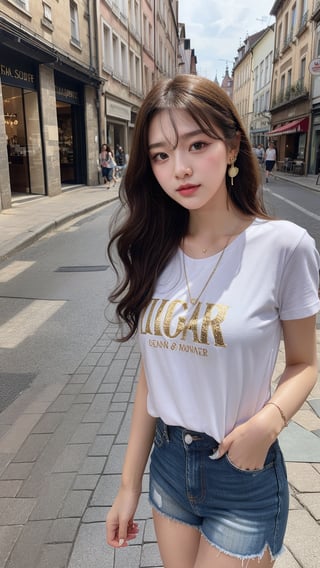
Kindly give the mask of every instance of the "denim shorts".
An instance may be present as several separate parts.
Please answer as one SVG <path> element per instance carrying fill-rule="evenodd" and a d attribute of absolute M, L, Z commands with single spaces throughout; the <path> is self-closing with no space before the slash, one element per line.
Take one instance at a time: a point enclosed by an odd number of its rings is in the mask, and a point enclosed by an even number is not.
<path fill-rule="evenodd" d="M 268 547 L 273 560 L 283 551 L 283 541 L 287 522 L 289 502 L 288 486 L 284 461 L 278 442 L 274 442 L 269 449 L 263 469 L 251 471 L 240 469 L 230 462 L 227 455 L 215 460 L 209 458 L 219 445 L 211 436 L 174 426 L 168 426 L 158 418 L 150 466 L 150 501 L 155 510 L 169 518 L 194 527 L 215 547 L 226 554 L 242 559 L 261 558 Z"/>

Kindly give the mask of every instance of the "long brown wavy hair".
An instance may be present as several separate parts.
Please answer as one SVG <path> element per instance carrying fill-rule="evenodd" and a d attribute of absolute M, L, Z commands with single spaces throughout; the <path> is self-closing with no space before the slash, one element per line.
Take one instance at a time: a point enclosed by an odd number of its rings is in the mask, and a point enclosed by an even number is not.
<path fill-rule="evenodd" d="M 160 80 L 146 96 L 137 116 L 128 167 L 120 189 L 121 211 L 126 216 L 116 215 L 111 225 L 111 237 L 108 247 L 108 255 L 118 277 L 117 285 L 109 297 L 110 302 L 116 304 L 116 312 L 119 322 L 125 322 L 128 327 L 127 333 L 122 334 L 122 342 L 128 339 L 137 331 L 139 317 L 143 309 L 151 300 L 157 279 L 170 259 L 175 253 L 187 231 L 189 218 L 188 210 L 169 198 L 156 180 L 151 167 L 148 146 L 149 124 L 156 113 L 162 110 L 181 109 L 187 111 L 203 132 L 212 137 L 217 135 L 216 129 L 223 133 L 225 143 L 230 148 L 234 147 L 240 136 L 240 145 L 236 163 L 239 172 L 232 186 L 226 171 L 226 185 L 229 198 L 236 208 L 246 214 L 260 217 L 268 218 L 259 193 L 260 176 L 257 160 L 252 151 L 251 146 L 239 116 L 230 98 L 218 85 L 207 79 L 199 76 L 182 74 L 172 79 Z M 121 272 L 117 267 L 117 258 L 114 247 L 122 264 Z"/>

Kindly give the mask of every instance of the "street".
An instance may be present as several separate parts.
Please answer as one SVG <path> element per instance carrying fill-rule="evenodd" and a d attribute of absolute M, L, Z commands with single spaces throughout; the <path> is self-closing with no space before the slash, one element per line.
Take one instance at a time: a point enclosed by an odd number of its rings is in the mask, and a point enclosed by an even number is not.
<path fill-rule="evenodd" d="M 48 234 L 32 245 L 6 262 L 0 263 L 0 352 L 1 366 L 0 399 L 0 412 L 32 381 L 39 387 L 72 373 L 84 354 L 102 332 L 106 325 L 105 312 L 110 270 L 106 257 L 106 246 L 109 219 L 115 206 L 111 205 L 102 208 L 98 212 L 81 217 Z"/>
<path fill-rule="evenodd" d="M 270 214 L 276 217 L 289 220 L 307 229 L 308 231 L 315 240 L 318 250 L 320 250 L 320 192 L 308 190 L 302 187 L 284 180 L 272 177 L 269 184 L 265 184 L 264 195 L 264 200 Z"/>

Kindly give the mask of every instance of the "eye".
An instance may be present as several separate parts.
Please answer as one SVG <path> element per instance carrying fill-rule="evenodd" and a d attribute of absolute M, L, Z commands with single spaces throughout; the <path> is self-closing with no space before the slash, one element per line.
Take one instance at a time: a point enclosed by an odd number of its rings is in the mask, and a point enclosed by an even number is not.
<path fill-rule="evenodd" d="M 208 145 L 207 143 L 198 141 L 199 142 L 195 142 L 190 146 L 190 150 L 194 150 L 196 151 L 204 149 Z"/>
<path fill-rule="evenodd" d="M 166 160 L 168 158 L 168 154 L 164 152 L 160 152 L 156 154 L 152 156 L 151 155 L 151 160 L 160 162 Z"/>

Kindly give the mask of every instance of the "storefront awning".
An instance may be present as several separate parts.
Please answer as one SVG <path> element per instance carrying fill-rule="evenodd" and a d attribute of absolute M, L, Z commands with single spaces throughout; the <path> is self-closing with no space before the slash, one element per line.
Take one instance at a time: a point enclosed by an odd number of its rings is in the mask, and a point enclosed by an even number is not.
<path fill-rule="evenodd" d="M 269 132 L 268 133 L 269 136 L 279 136 L 285 134 L 292 134 L 302 132 L 307 132 L 309 123 L 309 119 L 310 118 L 306 117 L 304 118 L 289 122 Z"/>

